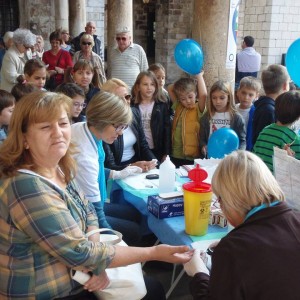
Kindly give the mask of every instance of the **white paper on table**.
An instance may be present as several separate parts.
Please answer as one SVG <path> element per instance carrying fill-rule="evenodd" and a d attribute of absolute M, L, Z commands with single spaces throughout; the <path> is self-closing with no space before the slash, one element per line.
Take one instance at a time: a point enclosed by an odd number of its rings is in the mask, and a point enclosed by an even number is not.
<path fill-rule="evenodd" d="M 300 201 L 299 197 L 300 193 L 300 161 L 288 155 L 286 150 L 284 150 L 274 147 L 273 166 L 274 164 L 274 175 L 276 179 L 283 191 L 285 195 L 288 205 L 297 210 L 300 210 Z"/>
<path fill-rule="evenodd" d="M 145 189 L 149 189 L 158 188 L 159 184 L 159 179 L 156 179 L 152 180 L 146 179 L 146 175 L 151 174 L 159 174 L 159 170 L 155 168 L 151 170 L 146 173 L 137 174 L 133 176 L 129 176 L 126 178 L 122 180 L 122 181 L 132 188 L 138 190 Z"/>

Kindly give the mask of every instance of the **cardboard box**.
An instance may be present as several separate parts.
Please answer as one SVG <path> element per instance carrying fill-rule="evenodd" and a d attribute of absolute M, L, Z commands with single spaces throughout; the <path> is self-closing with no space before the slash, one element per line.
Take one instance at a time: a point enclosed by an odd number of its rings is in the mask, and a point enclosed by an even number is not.
<path fill-rule="evenodd" d="M 147 207 L 149 212 L 151 213 L 159 219 L 174 217 L 178 216 L 182 216 L 184 215 L 184 211 L 183 196 L 173 198 L 165 199 L 162 198 L 157 195 L 153 195 L 148 197 Z"/>
<path fill-rule="evenodd" d="M 222 211 L 219 206 L 219 204 L 213 203 L 211 207 L 210 215 L 209 220 L 209 225 L 217 225 L 223 228 L 227 226 L 227 220 L 224 215 Z"/>

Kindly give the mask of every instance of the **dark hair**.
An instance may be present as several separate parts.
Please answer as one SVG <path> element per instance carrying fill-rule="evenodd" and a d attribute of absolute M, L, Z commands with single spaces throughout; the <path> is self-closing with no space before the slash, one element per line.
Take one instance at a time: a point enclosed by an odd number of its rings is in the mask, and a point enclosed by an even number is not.
<path fill-rule="evenodd" d="M 245 38 L 244 36 L 244 41 L 247 47 L 252 47 L 254 44 L 254 38 L 251 36 L 246 36 Z"/>
<path fill-rule="evenodd" d="M 2 110 L 6 108 L 14 105 L 15 103 L 15 97 L 10 93 L 5 90 L 0 89 L 0 112 L 1 114 Z"/>
<path fill-rule="evenodd" d="M 93 72 L 92 85 L 100 89 L 101 88 L 100 77 L 98 69 L 94 67 L 90 61 L 85 59 L 80 59 L 74 64 L 73 68 L 67 68 L 65 72 L 65 76 L 64 81 L 70 83 L 70 82 L 74 83 L 74 81 L 71 73 L 73 73 L 79 70 L 91 70 L 89 71 Z"/>
<path fill-rule="evenodd" d="M 52 42 L 50 41 L 57 40 L 60 42 L 61 45 L 62 41 L 61 36 L 61 32 L 59 30 L 55 30 L 57 31 L 52 32 L 49 37 L 50 44 Z"/>
<path fill-rule="evenodd" d="M 78 85 L 74 83 L 61 83 L 55 90 L 55 92 L 60 93 L 62 93 L 73 99 L 75 97 L 78 95 L 83 96 L 81 97 L 85 98 L 85 93 L 83 89 Z"/>
<path fill-rule="evenodd" d="M 18 102 L 22 97 L 35 91 L 36 91 L 40 90 L 35 86 L 29 83 L 25 82 L 24 81 L 23 77 L 19 76 L 17 79 L 18 83 L 14 85 L 14 86 L 11 91 L 11 93 L 15 98 L 16 102 Z"/>
<path fill-rule="evenodd" d="M 281 123 L 284 125 L 293 123 L 294 122 L 300 117 L 300 92 L 296 91 L 289 91 L 282 94 L 276 98 L 275 105 L 275 111 L 276 119 Z"/>
<path fill-rule="evenodd" d="M 30 59 L 25 63 L 24 70 L 24 74 L 27 74 L 28 76 L 32 76 L 36 70 L 38 70 L 44 68 L 46 69 L 46 65 L 43 62 L 43 61 L 35 59 Z"/>

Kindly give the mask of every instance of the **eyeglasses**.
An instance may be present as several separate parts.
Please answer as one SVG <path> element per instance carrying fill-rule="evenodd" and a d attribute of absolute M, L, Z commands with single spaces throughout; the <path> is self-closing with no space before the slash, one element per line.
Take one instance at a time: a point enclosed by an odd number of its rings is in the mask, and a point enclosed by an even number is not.
<path fill-rule="evenodd" d="M 127 101 L 131 100 L 131 95 L 127 94 L 129 95 L 126 95 L 124 96 L 125 100 L 129 100 Z"/>
<path fill-rule="evenodd" d="M 85 45 L 90 45 L 88 46 L 92 45 L 92 42 L 83 42 L 80 44 Z"/>
<path fill-rule="evenodd" d="M 118 133 L 122 131 L 123 131 L 128 128 L 128 125 L 126 124 L 120 125 L 116 125 L 112 124 L 115 129 L 116 132 Z"/>
<path fill-rule="evenodd" d="M 125 37 L 116 37 L 117 42 L 118 41 L 122 41 L 120 40 L 125 41 L 128 39 Z"/>
<path fill-rule="evenodd" d="M 70 35 L 68 34 L 70 33 L 66 32 L 61 33 L 63 34 Z"/>
<path fill-rule="evenodd" d="M 31 48 L 30 46 L 27 46 L 23 44 L 24 48 L 27 50 Z"/>
<path fill-rule="evenodd" d="M 82 108 L 81 107 L 84 108 L 86 107 L 86 103 L 82 103 L 77 102 L 73 103 L 73 106 L 77 108 L 80 108 L 78 107 Z"/>

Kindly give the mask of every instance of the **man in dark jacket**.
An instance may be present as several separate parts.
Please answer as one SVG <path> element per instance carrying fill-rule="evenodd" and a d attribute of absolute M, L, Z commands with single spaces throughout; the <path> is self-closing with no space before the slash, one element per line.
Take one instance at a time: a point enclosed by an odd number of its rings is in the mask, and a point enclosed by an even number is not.
<path fill-rule="evenodd" d="M 89 34 L 93 36 L 94 40 L 94 45 L 92 49 L 92 51 L 99 55 L 102 59 L 103 61 L 103 57 L 101 45 L 101 41 L 97 35 L 95 34 L 96 30 L 96 26 L 95 22 L 91 21 L 88 21 L 85 28 L 85 32 L 80 33 L 80 34 L 71 41 L 71 49 L 70 51 L 71 55 L 74 55 L 74 53 L 81 50 L 80 43 L 80 39 L 83 34 Z"/>
<path fill-rule="evenodd" d="M 290 79 L 287 71 L 285 67 L 280 65 L 271 65 L 263 70 L 261 78 L 264 89 L 266 96 L 261 96 L 258 100 L 254 102 L 255 110 L 253 118 L 252 133 L 252 141 L 253 145 L 254 145 L 260 132 L 267 126 L 275 122 L 276 121 L 275 114 L 275 100 L 278 96 L 284 92 L 289 90 L 289 83 Z"/>

